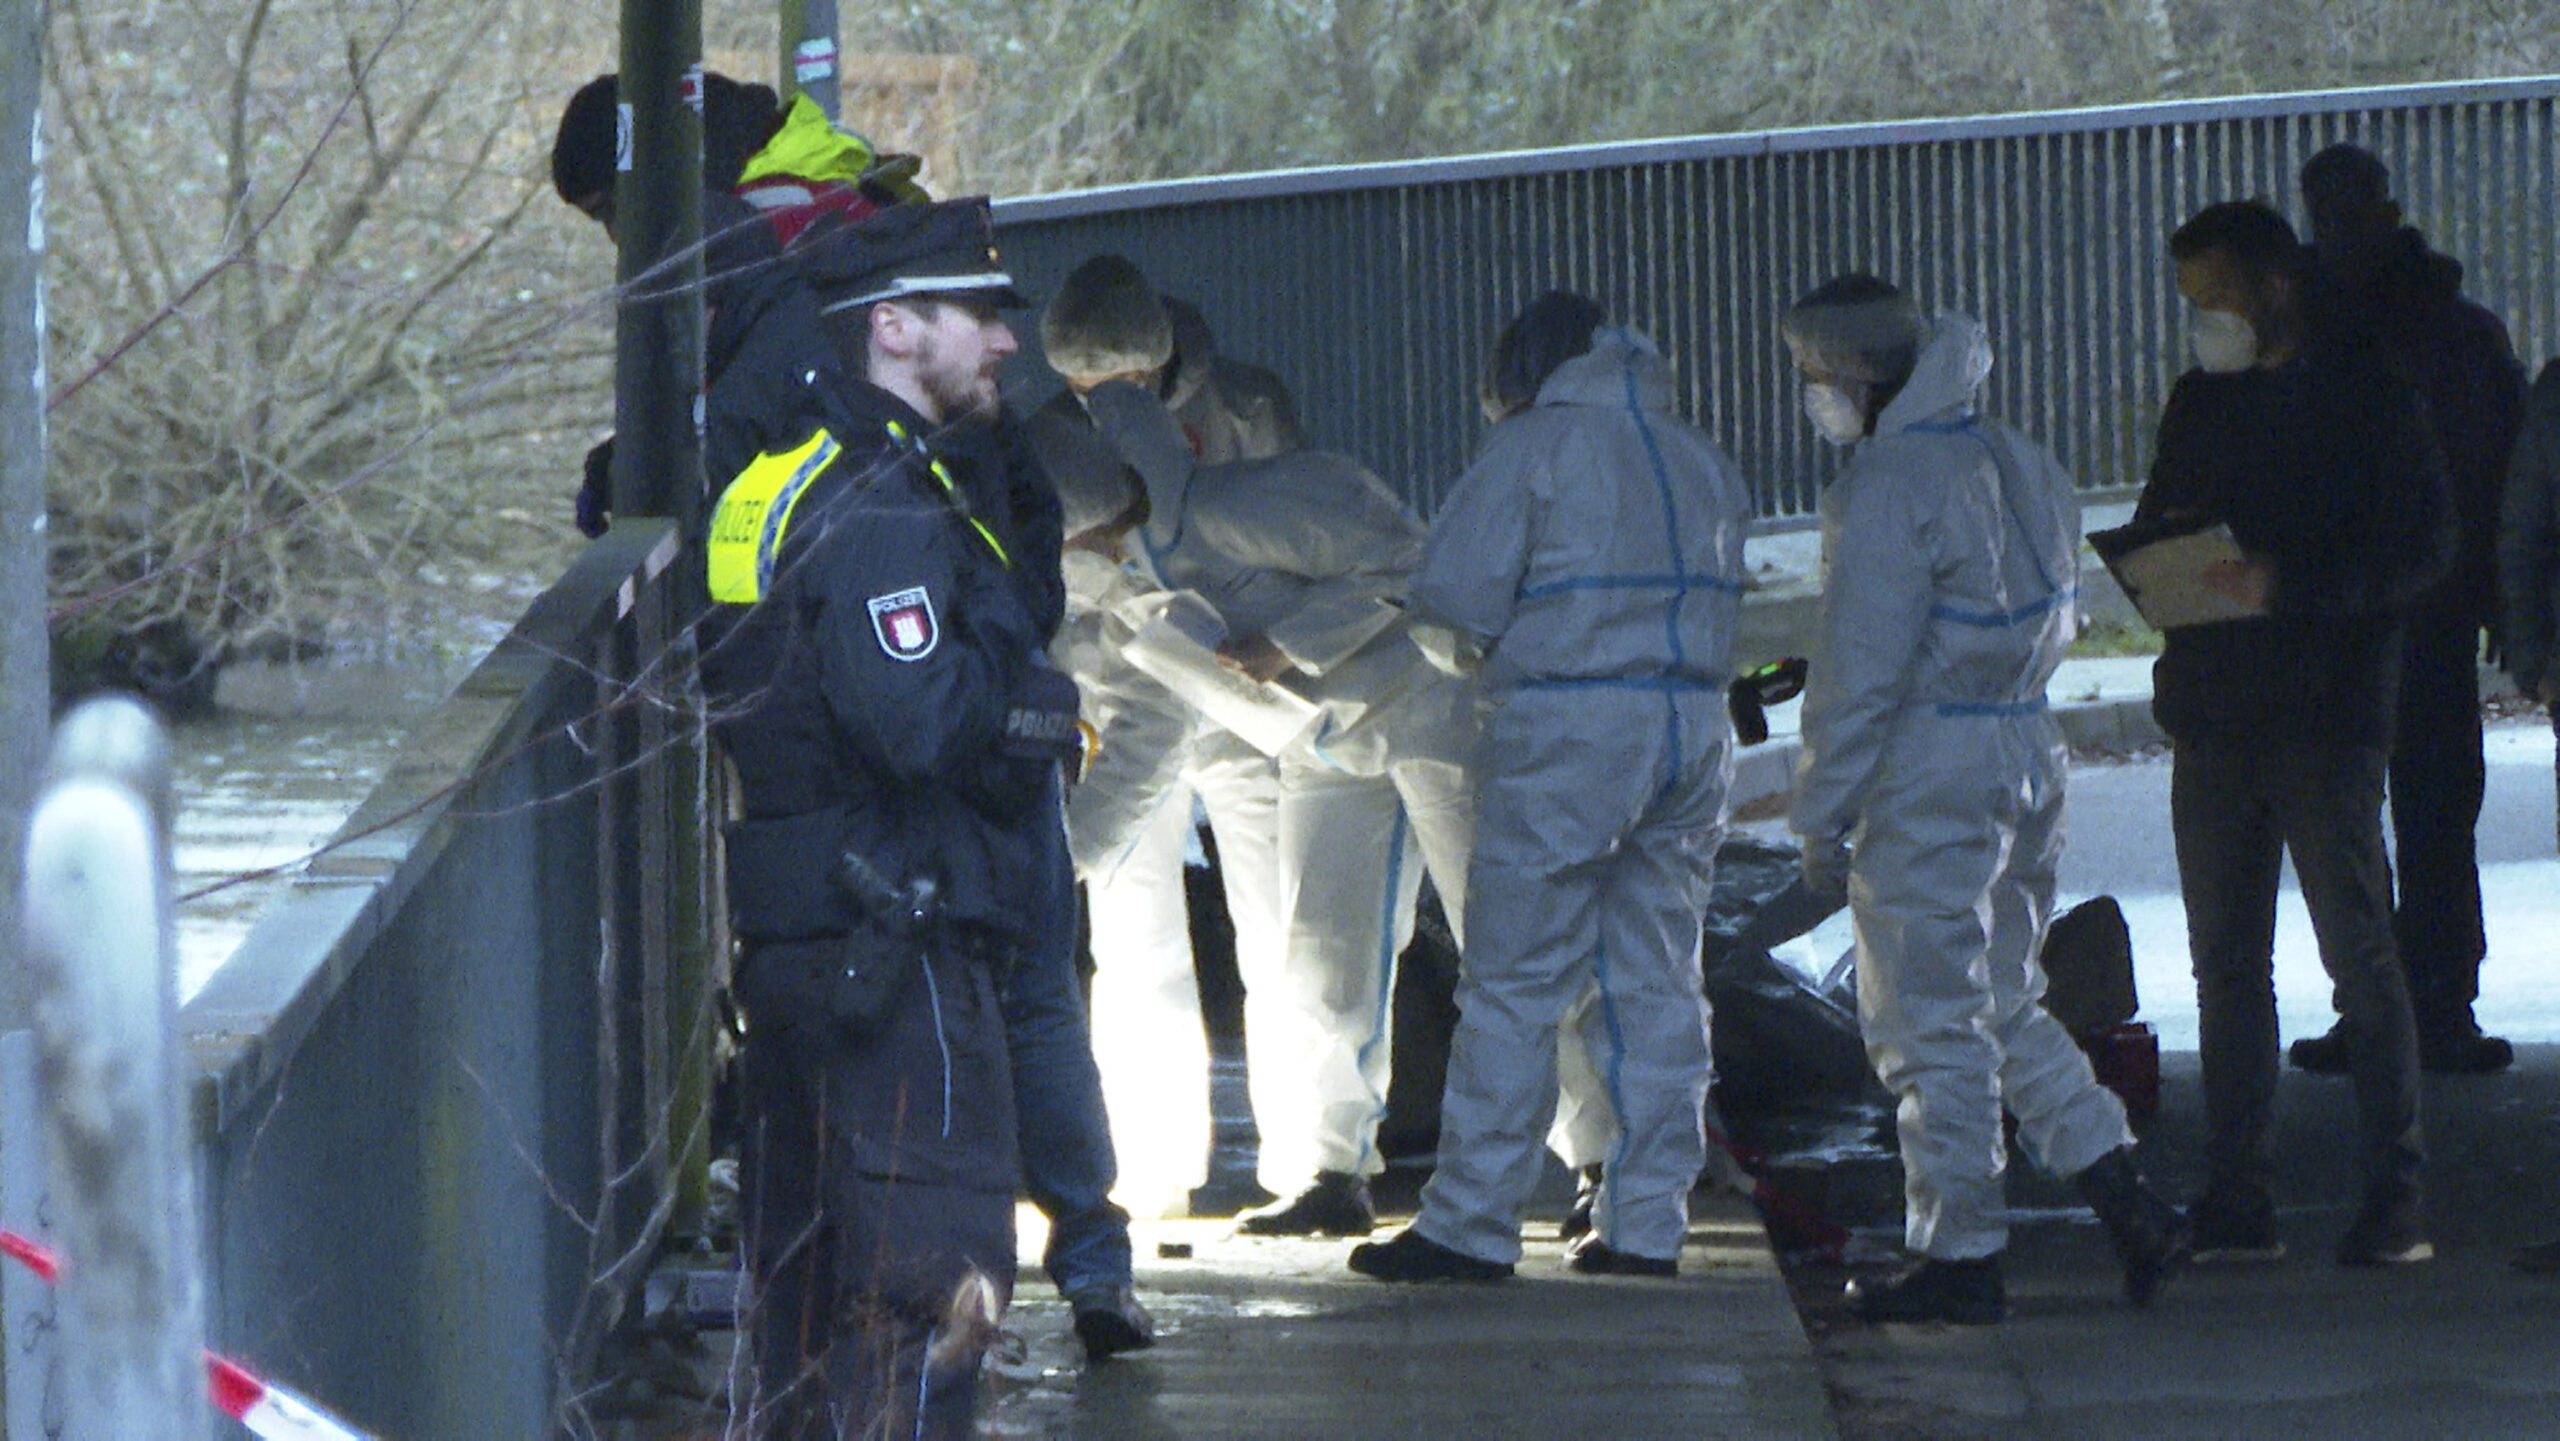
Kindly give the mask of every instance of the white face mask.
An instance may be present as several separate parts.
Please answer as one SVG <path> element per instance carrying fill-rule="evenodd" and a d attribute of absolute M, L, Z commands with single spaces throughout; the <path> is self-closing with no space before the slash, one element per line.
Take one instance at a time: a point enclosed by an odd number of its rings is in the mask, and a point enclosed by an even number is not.
<path fill-rule="evenodd" d="M 2234 373 L 2248 369 L 2257 361 L 2259 340 L 2250 322 L 2238 313 L 2218 310 L 2198 309 L 2193 314 L 2190 330 L 2191 345 L 2197 364 L 2206 371 L 2216 373 Z"/>
<path fill-rule="evenodd" d="M 1837 445 L 1848 446 L 1866 435 L 1867 422 L 1860 403 L 1843 388 L 1809 381 L 1803 388 L 1802 404 L 1804 413 L 1826 439 Z"/>

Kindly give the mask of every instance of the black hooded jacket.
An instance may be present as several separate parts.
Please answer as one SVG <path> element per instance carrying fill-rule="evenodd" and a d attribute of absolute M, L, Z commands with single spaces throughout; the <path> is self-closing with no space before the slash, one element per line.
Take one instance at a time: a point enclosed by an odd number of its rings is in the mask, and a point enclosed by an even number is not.
<path fill-rule="evenodd" d="M 2457 615 L 2476 625 L 2493 624 L 2498 615 L 2495 537 L 2507 464 L 2522 420 L 2524 377 L 2504 325 L 2494 314 L 2462 295 L 2464 269 L 2458 261 L 2429 249 L 2420 231 L 2404 226 L 2382 243 L 2361 286 L 2330 280 L 2316 309 L 2349 340 L 2376 341 L 2397 358 L 2423 400 L 2432 431 L 2442 451 L 2459 528 L 2456 553 L 2450 569 L 2416 601 L 2417 608 Z"/>

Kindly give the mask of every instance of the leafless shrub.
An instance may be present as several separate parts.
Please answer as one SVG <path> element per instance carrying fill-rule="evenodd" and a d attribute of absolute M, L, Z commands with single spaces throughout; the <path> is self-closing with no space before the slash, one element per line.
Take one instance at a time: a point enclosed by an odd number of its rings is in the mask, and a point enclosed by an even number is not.
<path fill-rule="evenodd" d="M 521 563 L 526 540 L 555 534 L 564 420 L 597 412 L 608 336 L 597 254 L 575 255 L 539 180 L 563 67 L 556 18 L 530 0 L 242 0 L 55 0 L 49 47 L 49 338 L 54 376 L 51 530 L 56 617 L 69 641 L 172 621 L 234 644 L 386 634 Z M 544 498 L 519 510 L 528 478 Z"/>

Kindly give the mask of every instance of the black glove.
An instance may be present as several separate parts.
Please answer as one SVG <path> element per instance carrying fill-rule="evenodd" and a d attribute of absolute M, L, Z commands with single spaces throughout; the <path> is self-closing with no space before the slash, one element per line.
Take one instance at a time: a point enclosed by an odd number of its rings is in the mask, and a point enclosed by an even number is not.
<path fill-rule="evenodd" d="M 1083 745 L 1078 723 L 1080 697 L 1074 682 L 1065 674 L 1042 662 L 1030 666 L 1010 697 L 998 750 L 1009 758 L 1064 762 L 1081 755 Z"/>
<path fill-rule="evenodd" d="M 585 458 L 583 479 L 575 498 L 575 525 L 582 535 L 592 538 L 601 537 L 610 526 L 611 474 L 614 439 L 609 436 L 589 450 Z"/>
<path fill-rule="evenodd" d="M 1808 666 L 1803 658 L 1791 657 L 1763 665 L 1734 679 L 1728 686 L 1728 710 L 1739 744 L 1748 747 L 1769 739 L 1765 708 L 1795 698 L 1803 688 Z"/>

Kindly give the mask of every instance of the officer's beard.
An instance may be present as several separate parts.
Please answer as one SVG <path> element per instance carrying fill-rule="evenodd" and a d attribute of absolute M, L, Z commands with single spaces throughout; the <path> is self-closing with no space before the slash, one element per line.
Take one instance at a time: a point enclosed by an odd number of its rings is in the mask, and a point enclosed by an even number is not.
<path fill-rule="evenodd" d="M 978 369 L 964 369 L 937 343 L 928 336 L 918 354 L 917 381 L 944 423 L 991 423 L 1000 410 L 1000 395 L 994 372 L 997 361 L 982 358 Z"/>

